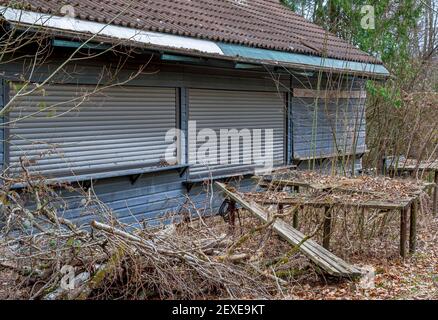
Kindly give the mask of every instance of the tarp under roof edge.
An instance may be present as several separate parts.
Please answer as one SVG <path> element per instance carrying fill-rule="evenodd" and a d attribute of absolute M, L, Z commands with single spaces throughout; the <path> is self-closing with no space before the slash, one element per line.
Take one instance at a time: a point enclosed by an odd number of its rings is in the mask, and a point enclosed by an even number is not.
<path fill-rule="evenodd" d="M 238 57 L 255 60 L 272 61 L 282 63 L 290 63 L 309 66 L 334 69 L 364 73 L 369 73 L 384 76 L 389 76 L 390 74 L 388 70 L 383 65 L 355 62 L 307 55 L 294 53 L 255 48 L 223 43 L 217 43 L 223 52 L 225 56 Z"/>

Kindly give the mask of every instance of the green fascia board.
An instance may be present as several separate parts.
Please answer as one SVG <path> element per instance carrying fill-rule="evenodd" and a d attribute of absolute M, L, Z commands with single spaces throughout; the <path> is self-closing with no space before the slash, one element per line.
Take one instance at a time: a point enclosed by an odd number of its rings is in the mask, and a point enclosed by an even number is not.
<path fill-rule="evenodd" d="M 198 63 L 200 62 L 202 58 L 200 57 L 184 56 L 180 55 L 176 55 L 164 53 L 164 54 L 161 55 L 161 60 L 167 61 L 178 62 L 185 62 Z"/>
<path fill-rule="evenodd" d="M 347 61 L 343 60 L 313 56 L 301 54 L 263 49 L 223 43 L 216 43 L 223 52 L 225 56 L 236 57 L 240 57 L 246 59 L 265 61 L 274 61 L 276 64 L 281 63 L 288 63 L 314 67 L 319 68 L 325 68 L 343 70 L 353 72 L 373 74 L 384 76 L 389 76 L 390 74 L 386 68 L 382 65 Z"/>
<path fill-rule="evenodd" d="M 236 69 L 256 69 L 263 68 L 263 66 L 255 64 L 240 63 L 236 63 L 235 66 Z"/>
<path fill-rule="evenodd" d="M 53 39 L 52 41 L 52 45 L 56 47 L 73 48 L 80 48 L 87 49 L 106 50 L 112 47 L 108 44 L 100 43 L 86 43 L 75 41 L 64 40 L 58 39 Z"/>

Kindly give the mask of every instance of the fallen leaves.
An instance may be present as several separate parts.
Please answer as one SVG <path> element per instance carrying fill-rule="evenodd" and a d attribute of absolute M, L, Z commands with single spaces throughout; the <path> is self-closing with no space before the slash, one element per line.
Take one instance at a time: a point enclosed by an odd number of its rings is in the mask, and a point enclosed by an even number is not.
<path fill-rule="evenodd" d="M 385 257 L 376 257 L 364 260 L 363 258 L 359 257 L 354 261 L 358 264 L 365 262 L 374 266 L 376 270 L 375 283 L 375 289 L 360 289 L 355 283 L 347 282 L 339 284 L 316 283 L 313 286 L 309 285 L 291 288 L 293 295 L 300 299 L 321 300 L 332 300 L 336 299 L 349 300 L 366 300 L 370 299 L 381 300 L 408 299 L 429 299 L 438 300 L 438 246 L 437 242 L 438 228 L 438 219 L 434 219 L 429 227 L 421 230 L 422 233 L 428 233 L 423 237 L 428 239 L 428 243 L 425 242 L 419 252 L 404 262 L 398 259 L 391 259 L 389 260 Z"/>

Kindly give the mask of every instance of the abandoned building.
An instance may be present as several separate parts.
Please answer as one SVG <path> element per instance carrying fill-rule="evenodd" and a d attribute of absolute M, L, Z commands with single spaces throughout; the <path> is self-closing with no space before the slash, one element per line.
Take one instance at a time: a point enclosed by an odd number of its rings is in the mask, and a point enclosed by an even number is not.
<path fill-rule="evenodd" d="M 134 1 L 130 3 L 120 0 L 87 2 L 74 0 L 63 6 L 57 1 L 28 0 L 24 6 L 0 7 L 3 34 L 11 37 L 11 47 L 4 48 L 4 58 L 0 67 L 2 116 L 4 124 L 1 134 L 3 146 L 1 157 L 6 174 L 12 178 L 25 175 L 59 185 L 59 192 L 65 192 L 67 201 L 59 209 L 59 214 L 81 224 L 91 220 L 90 215 L 82 212 L 83 197 L 63 188 L 61 184 L 79 184 L 92 190 L 123 222 L 144 221 L 151 224 L 164 214 L 190 211 L 192 207 L 207 212 L 217 207 L 221 200 L 211 197 L 211 185 L 205 181 L 237 179 L 241 186 L 251 186 L 256 170 L 293 166 L 349 171 L 361 170 L 361 157 L 367 150 L 365 139 L 366 79 L 386 79 L 388 72 L 379 60 L 331 34 L 288 9 L 278 0 L 210 0 Z M 18 182 L 12 186 L 18 189 L 25 187 L 25 182 Z"/>

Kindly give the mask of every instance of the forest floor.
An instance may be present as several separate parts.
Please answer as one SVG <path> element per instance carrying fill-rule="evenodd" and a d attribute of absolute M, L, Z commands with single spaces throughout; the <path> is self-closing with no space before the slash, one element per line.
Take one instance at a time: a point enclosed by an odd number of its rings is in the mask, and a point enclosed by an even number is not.
<path fill-rule="evenodd" d="M 333 299 L 364 300 L 374 299 L 391 300 L 401 300 L 405 299 L 412 300 L 431 300 L 438 300 L 438 218 L 434 219 L 430 218 L 428 227 L 420 229 L 418 235 L 419 247 L 416 254 L 404 261 L 400 259 L 396 258 L 389 259 L 385 256 L 377 257 L 364 257 L 358 256 L 351 259 L 350 257 L 350 262 L 360 265 L 367 265 L 372 266 L 375 270 L 375 288 L 371 289 L 361 289 L 356 283 L 348 281 L 341 283 L 328 283 L 323 281 L 315 283 L 302 284 L 293 286 L 290 290 L 290 299 L 308 299 L 329 300 Z"/>
<path fill-rule="evenodd" d="M 438 219 L 430 216 L 422 219 L 418 232 L 418 252 L 404 261 L 399 258 L 397 249 L 398 245 L 397 239 L 391 238 L 390 254 L 384 254 L 380 251 L 369 250 L 364 254 L 354 254 L 348 253 L 344 258 L 351 263 L 361 266 L 371 266 L 375 271 L 375 287 L 371 289 L 362 289 L 357 282 L 349 281 L 337 281 L 323 278 L 317 275 L 313 267 L 305 257 L 299 254 L 293 257 L 293 261 L 284 269 L 299 271 L 292 276 L 281 277 L 288 282 L 281 291 L 271 293 L 274 299 L 334 300 L 367 300 L 371 299 L 384 300 L 413 299 L 431 299 L 438 300 Z M 255 237 L 241 248 L 241 252 L 246 252 L 255 255 L 257 248 L 264 247 L 258 251 L 262 263 L 275 259 L 290 250 L 290 246 L 270 231 Z M 24 299 L 26 292 L 20 284 L 20 278 L 11 271 L 0 267 L 0 299 Z M 227 229 L 228 225 L 219 216 L 205 220 L 208 225 L 219 232 Z M 259 223 L 245 214 L 242 227 L 236 230 L 238 235 L 243 233 Z M 335 252 L 342 252 L 342 247 L 340 243 Z M 210 297 L 214 299 L 221 299 L 221 297 Z M 256 297 L 241 297 L 251 299 Z"/>

